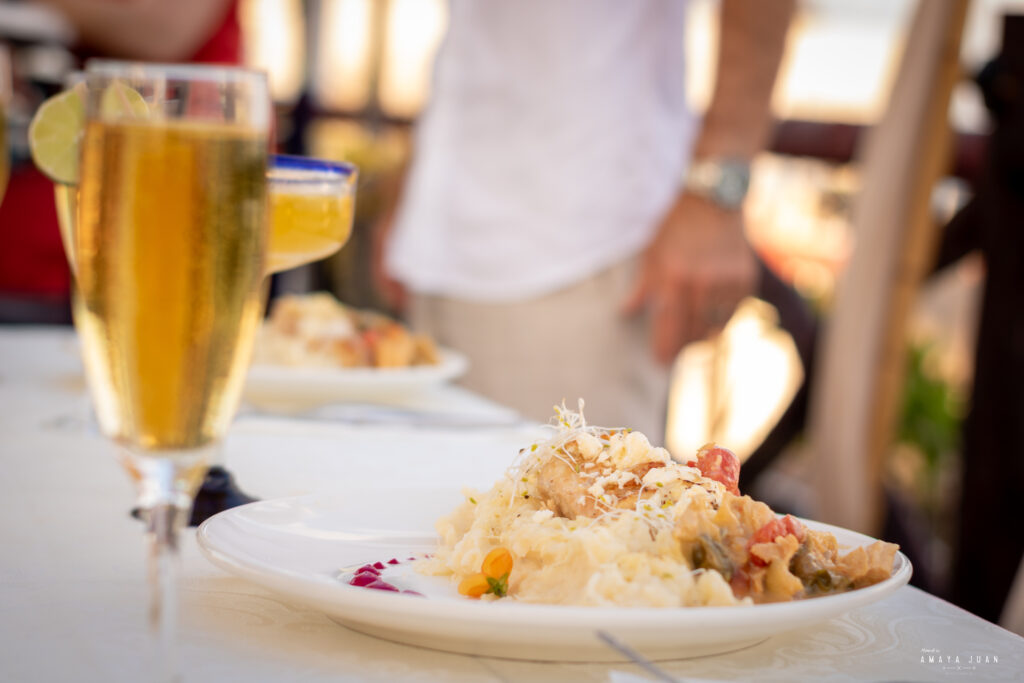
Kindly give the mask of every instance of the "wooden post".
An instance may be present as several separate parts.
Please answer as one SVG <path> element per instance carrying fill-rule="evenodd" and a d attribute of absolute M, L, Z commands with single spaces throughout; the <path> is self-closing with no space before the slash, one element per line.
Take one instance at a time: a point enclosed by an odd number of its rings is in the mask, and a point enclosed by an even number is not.
<path fill-rule="evenodd" d="M 881 485 L 884 460 L 892 441 L 903 382 L 907 322 L 919 285 L 933 261 L 937 232 L 929 210 L 933 185 L 949 168 L 951 136 L 947 116 L 952 89 L 959 77 L 959 46 L 968 0 L 922 0 L 918 3 L 886 114 L 867 136 L 861 156 L 861 189 L 852 210 L 856 247 L 837 289 L 833 310 L 825 328 L 810 411 L 809 442 L 813 453 L 818 504 L 817 518 L 877 536 L 885 512 Z"/>

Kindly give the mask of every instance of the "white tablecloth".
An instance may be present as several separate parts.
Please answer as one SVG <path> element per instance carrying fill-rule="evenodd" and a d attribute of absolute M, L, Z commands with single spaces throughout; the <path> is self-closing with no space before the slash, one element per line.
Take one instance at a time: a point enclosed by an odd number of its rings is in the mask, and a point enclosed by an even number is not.
<path fill-rule="evenodd" d="M 74 336 L 68 329 L 0 328 L 0 585 L 0 681 L 142 681 L 147 679 L 146 585 L 139 523 L 128 516 L 134 491 L 91 422 Z M 552 664 L 470 657 L 403 646 L 349 631 L 324 617 L 217 569 L 198 553 L 193 530 L 184 537 L 181 615 L 181 647 L 185 681 L 632 681 L 653 679 L 636 665 Z M 658 664 L 678 680 L 839 681 L 866 680 L 944 681 L 1024 680 L 1024 639 L 914 588 L 908 586 L 882 602 L 803 631 L 781 635 L 739 653 Z M 251 414 L 238 420 L 226 444 L 226 463 L 246 491 L 263 498 L 318 491 L 374 479 L 385 472 L 427 485 L 450 485 L 453 480 L 486 487 L 533 432 L 529 426 L 438 428 L 273 419 Z M 440 387 L 421 397 L 423 407 L 503 421 L 508 412 L 455 387 Z"/>

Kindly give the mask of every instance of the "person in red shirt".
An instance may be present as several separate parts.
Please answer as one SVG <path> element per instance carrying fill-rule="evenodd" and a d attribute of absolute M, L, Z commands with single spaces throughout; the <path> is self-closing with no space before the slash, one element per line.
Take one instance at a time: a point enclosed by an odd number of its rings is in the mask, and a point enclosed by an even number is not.
<path fill-rule="evenodd" d="M 238 0 L 177 0 L 170 2 L 143 0 L 45 0 L 46 4 L 62 13 L 78 32 L 76 53 L 83 60 L 93 57 L 161 62 L 187 62 L 234 65 L 242 62 L 242 36 L 238 16 Z M 29 162 L 12 169 L 8 187 L 0 206 L 0 322 L 70 322 L 69 304 L 70 277 L 60 237 L 54 203 L 52 182 Z"/>

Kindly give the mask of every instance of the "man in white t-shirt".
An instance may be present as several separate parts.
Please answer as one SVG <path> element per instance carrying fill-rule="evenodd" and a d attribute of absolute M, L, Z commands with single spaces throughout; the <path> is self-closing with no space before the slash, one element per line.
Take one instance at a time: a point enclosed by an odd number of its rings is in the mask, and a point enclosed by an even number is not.
<path fill-rule="evenodd" d="M 670 362 L 685 343 L 705 336 L 725 322 L 741 298 L 753 292 L 756 262 L 745 240 L 740 207 L 749 178 L 749 161 L 762 148 L 771 127 L 770 98 L 794 0 L 722 0 L 716 88 L 702 122 L 688 111 L 684 94 L 683 36 L 684 0 L 452 0 L 448 33 L 436 59 L 431 100 L 417 126 L 413 159 L 393 219 L 388 224 L 382 286 L 398 305 L 404 300 L 413 326 L 468 354 L 471 364 L 465 385 L 536 419 L 547 419 L 554 404 L 586 399 L 588 422 L 643 430 L 656 442 L 662 441 Z"/>

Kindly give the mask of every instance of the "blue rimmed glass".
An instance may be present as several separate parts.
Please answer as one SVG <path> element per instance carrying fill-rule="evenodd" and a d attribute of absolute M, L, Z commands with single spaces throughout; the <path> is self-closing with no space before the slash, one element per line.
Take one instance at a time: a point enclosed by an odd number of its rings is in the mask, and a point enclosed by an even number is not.
<path fill-rule="evenodd" d="M 271 155 L 268 171 L 268 185 L 270 208 L 270 242 L 266 269 L 269 274 L 285 270 L 330 256 L 344 245 L 351 235 L 358 170 L 354 165 L 345 162 L 286 155 Z"/>

